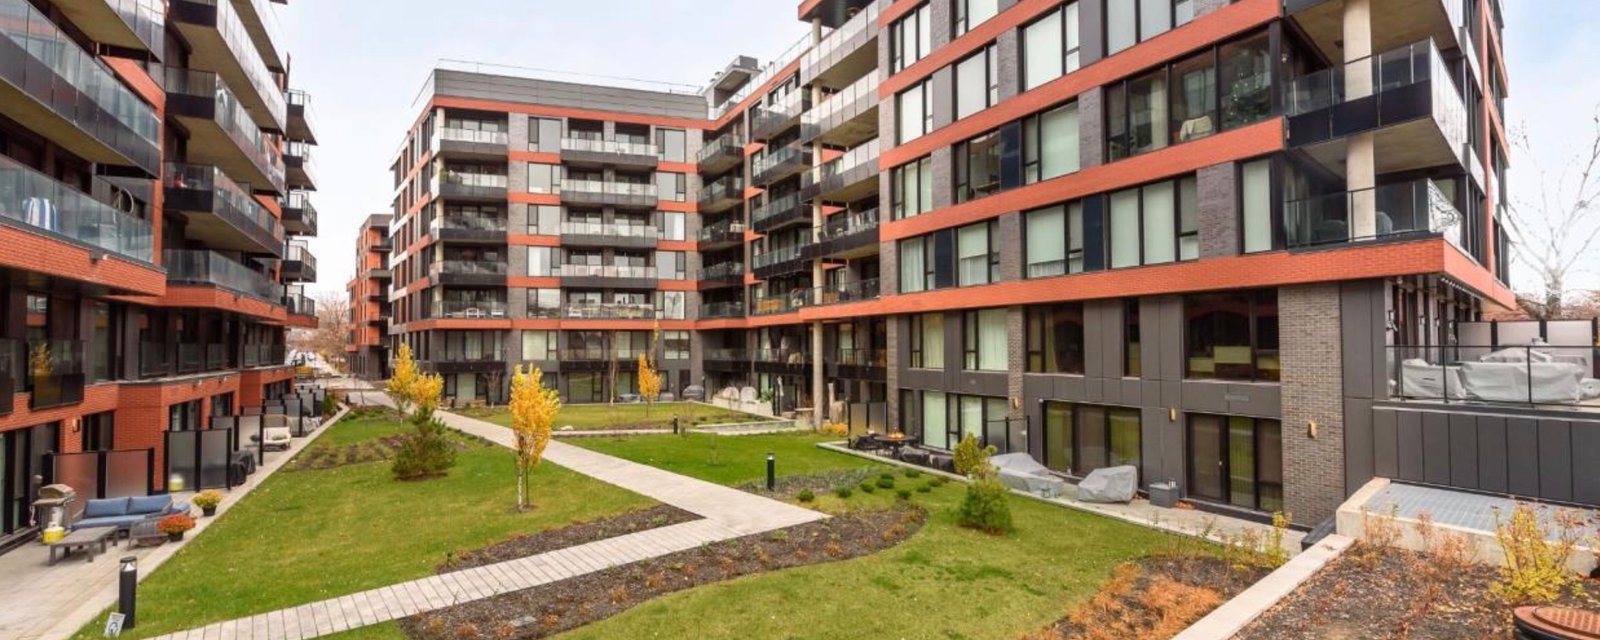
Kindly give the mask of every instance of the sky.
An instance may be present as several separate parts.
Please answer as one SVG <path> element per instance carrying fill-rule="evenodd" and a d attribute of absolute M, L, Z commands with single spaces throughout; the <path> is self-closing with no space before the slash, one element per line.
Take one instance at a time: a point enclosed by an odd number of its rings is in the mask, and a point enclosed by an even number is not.
<path fill-rule="evenodd" d="M 355 267 L 355 231 L 368 214 L 388 211 L 394 187 L 388 169 L 407 130 L 419 113 L 415 101 L 429 71 L 442 59 L 514 65 L 584 74 L 643 79 L 700 86 L 737 55 L 751 55 L 765 62 L 804 35 L 808 27 L 796 18 L 797 0 L 610 0 L 583 2 L 528 0 L 297 0 L 277 10 L 293 57 L 292 86 L 310 92 L 320 146 L 313 152 L 320 184 L 312 199 L 319 212 L 319 236 L 311 244 L 319 263 L 319 280 L 311 291 L 342 292 Z M 1592 120 L 1600 103 L 1600 82 L 1592 74 L 1600 60 L 1600 3 L 1595 0 L 1504 0 L 1506 53 L 1511 78 L 1506 119 L 1508 128 L 1527 131 L 1533 153 L 1513 149 L 1509 177 L 1512 194 L 1538 194 L 1554 181 L 1541 178 L 1567 165 L 1592 138 Z M 1574 288 L 1600 289 L 1600 248 L 1600 243 L 1574 276 Z M 1513 267 L 1513 287 L 1522 290 L 1538 286 L 1526 264 Z M 582 80 L 565 74 L 549 78 Z"/>

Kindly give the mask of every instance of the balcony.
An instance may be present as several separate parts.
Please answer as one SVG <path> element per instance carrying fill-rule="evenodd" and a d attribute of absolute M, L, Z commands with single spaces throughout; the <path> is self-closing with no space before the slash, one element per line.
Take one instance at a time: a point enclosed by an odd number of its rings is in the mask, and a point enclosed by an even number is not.
<path fill-rule="evenodd" d="M 744 264 L 739 262 L 725 262 L 701 268 L 699 289 L 707 289 L 729 287 L 743 287 L 745 270 Z"/>
<path fill-rule="evenodd" d="M 301 190 L 316 190 L 315 166 L 312 160 L 311 145 L 291 140 L 286 144 L 283 159 L 285 170 L 285 183 L 288 188 Z"/>
<path fill-rule="evenodd" d="M 123 212 L 4 156 L 0 156 L 0 223 L 108 252 L 146 264 L 153 263 L 154 234 L 150 223 Z"/>
<path fill-rule="evenodd" d="M 705 369 L 709 371 L 736 372 L 742 372 L 747 373 L 751 370 L 752 362 L 751 356 L 748 350 L 739 348 L 709 348 L 704 350 L 703 361 Z"/>
<path fill-rule="evenodd" d="M 806 244 L 783 247 L 752 255 L 752 269 L 757 279 L 770 279 L 778 276 L 795 273 L 802 273 L 810 270 L 811 264 L 807 255 L 810 244 Z"/>
<path fill-rule="evenodd" d="M 458 244 L 502 245 L 507 243 L 507 218 L 499 216 L 471 215 L 452 214 L 448 212 L 434 219 L 430 228 L 430 233 L 436 240 Z"/>
<path fill-rule="evenodd" d="M 302 242 L 297 241 L 288 243 L 285 249 L 280 271 L 282 279 L 286 282 L 315 282 L 317 278 L 316 273 L 316 258 L 309 250 L 308 246 Z"/>
<path fill-rule="evenodd" d="M 91 40 L 110 47 L 153 55 L 158 59 L 166 54 L 164 25 L 166 20 L 166 8 L 163 0 L 56 0 L 56 4 L 67 18 Z"/>
<path fill-rule="evenodd" d="M 864 301 L 877 299 L 880 294 L 880 283 L 878 278 L 872 278 L 836 285 L 817 287 L 816 305 L 829 305 Z"/>
<path fill-rule="evenodd" d="M 656 268 L 652 266 L 634 265 L 614 265 L 562 264 L 558 273 L 564 287 L 595 289 L 654 289 L 658 284 Z"/>
<path fill-rule="evenodd" d="M 812 256 L 820 258 L 851 259 L 877 254 L 879 238 L 878 234 L 879 216 L 878 208 L 863 212 L 844 212 L 829 217 L 819 233 L 819 238 L 812 250 Z"/>
<path fill-rule="evenodd" d="M 202 250 L 183 250 L 169 249 L 163 251 L 163 261 L 168 273 L 169 285 L 198 286 L 210 286 L 258 299 L 276 305 L 282 302 L 283 288 L 268 275 L 232 260 L 219 253 Z"/>
<path fill-rule="evenodd" d="M 1424 178 L 1375 188 L 1315 196 L 1311 198 L 1284 202 L 1284 221 L 1288 247 L 1298 249 L 1378 241 L 1403 240 L 1430 237 L 1443 237 L 1459 248 L 1466 248 L 1464 217 L 1432 180 Z M 1365 226 L 1356 219 L 1360 211 L 1373 211 L 1376 218 L 1370 223 L 1372 233 L 1361 233 L 1356 230 Z"/>
<path fill-rule="evenodd" d="M 227 86 L 238 92 L 238 96 L 259 127 L 274 131 L 285 131 L 287 124 L 287 105 L 284 93 L 279 89 L 271 72 L 232 0 L 170 0 L 169 5 L 169 23 L 173 24 L 190 46 L 189 66 L 201 70 L 214 72 L 221 76 Z"/>
<path fill-rule="evenodd" d="M 839 92 L 829 95 L 802 116 L 801 143 L 819 142 L 833 146 L 851 147 L 878 135 L 878 75 L 874 72 L 860 78 Z"/>
<path fill-rule="evenodd" d="M 660 236 L 658 228 L 652 225 L 643 225 L 589 222 L 564 222 L 561 227 L 561 242 L 563 246 L 606 247 L 638 249 L 655 247 Z"/>
<path fill-rule="evenodd" d="M 250 184 L 256 189 L 283 192 L 286 179 L 285 158 L 280 156 L 276 145 L 261 130 L 232 92 L 215 73 L 172 67 L 165 67 L 165 82 L 168 95 L 168 113 L 175 116 L 190 134 L 188 157 L 197 164 L 216 165 L 240 182 Z"/>
<path fill-rule="evenodd" d="M 727 133 L 705 143 L 698 152 L 696 158 L 697 170 L 705 174 L 720 174 L 740 164 L 744 158 L 744 148 L 745 144 L 741 137 L 732 133 Z"/>
<path fill-rule="evenodd" d="M 798 191 L 775 199 L 769 199 L 762 205 L 756 208 L 752 214 L 752 225 L 756 232 L 766 234 L 778 229 L 800 224 L 809 224 L 812 220 L 812 207 Z"/>
<path fill-rule="evenodd" d="M 562 202 L 583 205 L 595 205 L 637 208 L 654 208 L 659 203 L 656 184 L 650 183 L 636 183 L 594 180 L 582 180 L 566 179 L 562 181 L 560 197 Z"/>
<path fill-rule="evenodd" d="M 625 320 L 641 320 L 654 319 L 660 315 L 654 305 L 646 303 L 567 303 L 561 316 L 568 319 L 589 320 L 599 319 L 610 320 L 620 319 Z"/>
<path fill-rule="evenodd" d="M 315 318 L 317 314 L 316 301 L 305 295 L 301 287 L 296 286 L 284 296 L 284 304 L 289 315 L 304 316 Z"/>
<path fill-rule="evenodd" d="M 703 214 L 719 213 L 738 205 L 744 201 L 745 184 L 742 177 L 736 172 L 717 179 L 702 186 L 698 197 L 699 211 Z"/>
<path fill-rule="evenodd" d="M 775 99 L 769 100 L 763 104 L 752 109 L 751 135 L 755 140 L 764 142 L 776 137 L 798 122 L 800 115 L 810 108 L 809 91 L 797 88 Z"/>
<path fill-rule="evenodd" d="M 742 300 L 730 301 L 702 303 L 700 319 L 738 318 L 745 316 L 745 306 Z"/>
<path fill-rule="evenodd" d="M 241 350 L 241 360 L 244 368 L 271 367 L 283 366 L 287 363 L 286 346 L 281 344 L 245 344 Z"/>
<path fill-rule="evenodd" d="M 393 280 L 393 270 L 386 268 L 374 268 L 367 271 L 367 277 L 376 280 Z M 383 299 L 387 299 L 386 295 Z"/>
<path fill-rule="evenodd" d="M 435 284 L 446 286 L 502 286 L 506 283 L 507 263 L 489 261 L 454 259 L 447 259 L 431 264 L 430 274 Z"/>
<path fill-rule="evenodd" d="M 752 296 L 751 315 L 756 316 L 772 315 L 793 312 L 806 307 L 812 306 L 812 299 L 813 295 L 811 289 L 795 289 L 786 293 L 772 294 L 757 292 Z"/>
<path fill-rule="evenodd" d="M 879 155 L 879 141 L 875 138 L 870 141 L 851 150 L 821 167 L 821 180 L 809 189 L 815 198 L 830 202 L 851 202 L 877 194 L 879 185 L 878 159 Z"/>
<path fill-rule="evenodd" d="M 440 157 L 478 161 L 504 161 L 508 155 L 508 132 L 501 130 L 493 130 L 440 127 L 437 131 L 434 148 Z"/>
<path fill-rule="evenodd" d="M 883 381 L 887 376 L 887 351 L 883 349 L 857 348 L 841 348 L 828 355 L 825 374 L 829 377 L 856 380 Z"/>
<path fill-rule="evenodd" d="M 1450 164 L 1468 169 L 1472 155 L 1468 141 L 1468 118 L 1465 104 L 1435 44 L 1430 39 L 1296 79 L 1288 85 L 1284 101 L 1289 146 L 1304 150 L 1325 166 L 1336 167 L 1343 163 L 1348 136 L 1374 130 L 1376 173 L 1383 174 Z"/>
<path fill-rule="evenodd" d="M 434 192 L 444 199 L 495 202 L 505 202 L 507 198 L 507 176 L 503 174 L 477 173 L 455 170 L 447 166 L 436 179 Z"/>
<path fill-rule="evenodd" d="M 1372 23 L 1372 51 L 1380 51 L 1425 39 L 1434 39 L 1445 49 L 1458 48 L 1474 52 L 1478 51 L 1471 39 L 1475 24 L 1469 25 L 1466 19 L 1462 0 L 1422 0 L 1414 2 L 1393 3 L 1384 5 L 1383 19 Z M 1321 50 L 1337 58 L 1342 48 L 1344 2 L 1340 0 L 1283 0 L 1283 15 L 1293 20 L 1307 38 Z M 1472 64 L 1476 64 L 1476 54 L 1465 57 Z"/>
<path fill-rule="evenodd" d="M 22 365 L 25 389 L 31 393 L 29 408 L 35 411 L 82 403 L 86 380 L 84 364 L 85 343 L 77 340 L 29 340 L 26 344 L 26 351 Z"/>
<path fill-rule="evenodd" d="M 646 351 L 632 347 L 598 345 L 594 346 L 572 347 L 559 350 L 560 365 L 563 371 L 609 371 L 615 362 L 616 369 L 622 371 L 636 371 L 638 367 L 638 357 Z"/>
<path fill-rule="evenodd" d="M 228 178 L 220 168 L 210 166 L 169 163 L 166 167 L 163 185 L 166 209 L 183 213 L 187 223 L 184 234 L 190 239 L 202 241 L 210 248 L 222 251 L 236 251 L 254 255 L 283 256 L 284 230 L 277 219 L 251 195 L 249 191 Z"/>
<path fill-rule="evenodd" d="M 504 372 L 506 367 L 505 353 L 502 347 L 491 345 L 484 345 L 464 344 L 466 345 L 436 346 L 430 351 L 428 359 L 422 363 L 423 370 L 429 373 L 447 374 L 458 373 L 481 373 Z M 490 342 L 485 334 L 483 342 Z"/>
<path fill-rule="evenodd" d="M 285 39 L 274 12 L 269 9 L 268 0 L 248 0 L 248 7 L 244 0 L 234 0 L 238 15 L 269 68 L 274 71 L 285 71 L 287 67 L 287 59 L 285 49 Z M 269 0 L 283 5 L 284 0 Z"/>
<path fill-rule="evenodd" d="M 758 156 L 752 166 L 752 183 L 756 186 L 765 188 L 780 180 L 800 173 L 810 168 L 812 160 L 811 149 L 795 144 L 775 149 L 768 149 Z"/>
<path fill-rule="evenodd" d="M 393 251 L 393 240 L 387 236 L 370 246 L 370 251 L 381 253 L 388 253 Z"/>
<path fill-rule="evenodd" d="M 698 248 L 701 252 L 733 247 L 742 244 L 744 240 L 745 226 L 742 222 L 737 222 L 730 220 L 725 220 L 702 228 L 698 236 Z"/>
<path fill-rule="evenodd" d="M 310 97 L 306 92 L 298 90 L 291 90 L 287 95 L 287 124 L 286 137 L 290 140 L 303 142 L 311 144 L 317 144 L 315 133 L 316 128 L 310 103 Z"/>
<path fill-rule="evenodd" d="M 811 354 L 809 349 L 803 348 L 766 348 L 754 350 L 754 359 L 756 371 L 763 373 L 798 374 L 807 372 L 811 361 Z"/>
<path fill-rule="evenodd" d="M 282 223 L 286 233 L 305 236 L 318 236 L 317 211 L 311 201 L 307 192 L 299 191 L 292 191 L 280 199 L 280 205 L 282 213 Z"/>
<path fill-rule="evenodd" d="M 659 152 L 656 145 L 642 142 L 580 138 L 564 138 L 561 143 L 560 155 L 562 163 L 573 166 L 602 167 L 606 166 L 639 169 L 655 169 L 659 161 Z"/>
<path fill-rule="evenodd" d="M 508 309 L 506 301 L 502 299 L 445 299 L 435 301 L 432 308 L 434 318 L 457 319 L 503 319 L 508 317 Z"/>
<path fill-rule="evenodd" d="M 859 77 L 863 73 L 876 74 L 877 58 L 877 46 L 869 46 L 876 41 L 879 31 L 878 21 L 881 9 L 888 4 L 890 0 L 876 0 L 823 37 L 817 45 L 807 50 L 801 59 L 800 78 L 803 85 L 821 84 L 836 86 L 844 79 Z"/>
<path fill-rule="evenodd" d="M 0 0 L 0 112 L 27 130 L 37 132 L 91 162 L 137 167 L 152 177 L 160 171 L 160 121 L 154 109 L 121 84 L 101 61 L 81 48 L 26 0 Z"/>

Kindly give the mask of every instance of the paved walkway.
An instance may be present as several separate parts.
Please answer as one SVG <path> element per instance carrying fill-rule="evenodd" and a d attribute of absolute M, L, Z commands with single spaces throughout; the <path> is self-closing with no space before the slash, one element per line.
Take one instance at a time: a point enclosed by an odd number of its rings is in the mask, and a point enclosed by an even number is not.
<path fill-rule="evenodd" d="M 643 531 L 514 560 L 434 576 L 162 636 L 159 640 L 303 640 L 389 621 L 515 591 L 522 590 L 711 543 L 819 520 L 824 514 L 708 482 L 552 441 L 545 451 L 545 460 L 704 517 L 700 520 Z M 514 447 L 514 436 L 508 428 L 446 412 L 437 415 L 448 426 L 503 446 Z M 390 406 L 388 398 L 380 393 L 353 394 L 352 401 Z"/>

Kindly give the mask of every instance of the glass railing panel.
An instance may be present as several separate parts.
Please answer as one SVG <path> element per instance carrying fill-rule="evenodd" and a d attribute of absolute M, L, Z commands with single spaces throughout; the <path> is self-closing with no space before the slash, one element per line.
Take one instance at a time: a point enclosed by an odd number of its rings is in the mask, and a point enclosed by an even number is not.
<path fill-rule="evenodd" d="M 445 318 L 502 318 L 507 317 L 507 303 L 503 300 L 484 299 L 486 300 L 446 300 L 436 301 L 433 306 L 434 317 Z"/>
<path fill-rule="evenodd" d="M 277 304 L 282 298 L 283 287 L 266 274 L 214 252 L 199 250 L 182 250 L 170 249 L 163 252 L 163 261 L 168 273 L 169 283 L 215 286 Z"/>
<path fill-rule="evenodd" d="M 1412 235 L 1438 234 L 1458 246 L 1465 246 L 1463 216 L 1452 202 L 1432 180 L 1421 179 L 1375 188 L 1315 196 L 1310 198 L 1287 201 L 1284 208 L 1284 224 L 1289 247 L 1303 247 L 1345 243 Z M 1373 210 L 1372 234 L 1357 232 L 1357 211 Z"/>
<path fill-rule="evenodd" d="M 165 34 L 166 8 L 164 0 L 106 0 L 122 21 L 127 25 L 137 38 L 147 46 L 150 51 L 160 54 L 165 52 Z"/>
<path fill-rule="evenodd" d="M 505 188 L 507 184 L 507 177 L 503 174 L 488 174 L 463 172 L 446 169 L 443 176 L 445 184 L 473 187 L 494 188 Z"/>
<path fill-rule="evenodd" d="M 153 230 L 150 223 L 118 210 L 7 157 L 0 155 L 0 215 L 15 222 L 146 263 L 153 263 Z"/>
<path fill-rule="evenodd" d="M 876 165 L 880 154 L 880 147 L 879 140 L 875 138 L 848 151 L 833 161 L 823 166 L 822 171 L 824 179 L 839 175 L 861 166 L 869 164 Z"/>
<path fill-rule="evenodd" d="M 817 288 L 817 304 L 824 305 L 869 300 L 878 298 L 880 292 L 879 279 L 874 278 L 836 285 L 831 285 Z"/>
<path fill-rule="evenodd" d="M 658 150 L 656 145 L 649 143 L 614 140 L 602 140 L 583 138 L 563 138 L 562 143 L 562 149 L 574 151 L 613 154 L 639 155 L 658 156 Z"/>
<path fill-rule="evenodd" d="M 474 260 L 453 260 L 447 259 L 433 264 L 432 271 L 436 274 L 471 275 L 505 275 L 507 271 L 507 263 L 503 262 L 478 261 Z"/>
<path fill-rule="evenodd" d="M 833 30 L 823 37 L 816 45 L 804 52 L 802 64 L 807 67 L 812 67 L 822 62 L 841 48 L 856 41 L 859 36 L 877 30 L 878 18 L 883 2 L 879 1 L 871 4 L 851 18 L 838 28 Z"/>
<path fill-rule="evenodd" d="M 830 218 L 823 228 L 819 237 L 823 240 L 830 240 L 876 229 L 879 223 L 879 212 L 877 208 L 862 212 L 848 212 L 836 215 Z"/>
<path fill-rule="evenodd" d="M 475 143 L 502 145 L 508 144 L 508 134 L 504 131 L 483 130 L 452 128 L 440 128 L 440 137 L 444 140 Z"/>
<path fill-rule="evenodd" d="M 759 71 L 744 85 L 720 104 L 713 106 L 710 111 L 710 119 L 718 119 L 747 99 L 754 91 L 765 84 L 790 63 L 798 59 L 810 45 L 812 35 L 808 33 L 792 44 Z"/>
<path fill-rule="evenodd" d="M 186 2 L 216 7 L 216 28 L 249 82 L 254 93 L 262 99 L 271 122 L 260 124 L 281 130 L 285 127 L 287 106 L 286 97 L 276 84 L 273 75 L 267 67 L 236 10 L 230 0 L 180 0 Z"/>
<path fill-rule="evenodd" d="M 852 106 L 860 104 L 862 100 L 869 100 L 876 104 L 879 81 L 877 73 L 873 72 L 857 80 L 839 92 L 827 96 L 802 116 L 802 124 L 815 126 L 819 125 L 829 118 Z"/>
<path fill-rule="evenodd" d="M 721 136 L 710 142 L 703 145 L 697 155 L 697 162 L 702 163 L 717 155 L 737 151 L 742 153 L 744 142 L 736 135 L 729 134 Z"/>
<path fill-rule="evenodd" d="M 210 192 L 213 196 L 213 212 L 242 222 L 260 229 L 272 237 L 276 243 L 282 243 L 283 233 L 280 222 L 250 194 L 248 190 L 235 182 L 219 169 L 211 166 L 168 163 L 164 171 L 164 186 L 176 189 Z"/>
<path fill-rule="evenodd" d="M 702 268 L 700 278 L 705 280 L 717 279 L 744 275 L 744 264 L 737 262 L 726 262 Z"/>

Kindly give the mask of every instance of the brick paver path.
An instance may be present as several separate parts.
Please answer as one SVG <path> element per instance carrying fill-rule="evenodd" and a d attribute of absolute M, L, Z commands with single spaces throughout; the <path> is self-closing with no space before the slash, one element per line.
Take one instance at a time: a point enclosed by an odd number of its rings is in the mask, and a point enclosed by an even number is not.
<path fill-rule="evenodd" d="M 162 636 L 160 640 L 302 640 L 394 620 L 492 596 L 525 589 L 716 542 L 819 520 L 824 514 L 752 494 L 554 441 L 544 453 L 548 461 L 696 514 L 705 519 L 628 534 L 524 558 L 424 578 Z M 511 448 L 515 437 L 508 428 L 442 411 L 438 417 L 450 427 Z M 367 401 L 388 403 L 381 393 L 370 393 Z"/>

